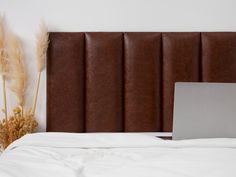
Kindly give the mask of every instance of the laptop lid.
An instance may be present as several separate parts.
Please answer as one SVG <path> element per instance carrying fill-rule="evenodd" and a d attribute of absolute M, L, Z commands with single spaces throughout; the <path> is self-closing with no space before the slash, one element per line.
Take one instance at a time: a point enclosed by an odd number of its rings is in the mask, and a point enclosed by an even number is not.
<path fill-rule="evenodd" d="M 180 82 L 175 84 L 174 108 L 173 121 L 173 139 L 183 139 L 206 138 L 236 138 L 236 83 L 194 83 Z"/>

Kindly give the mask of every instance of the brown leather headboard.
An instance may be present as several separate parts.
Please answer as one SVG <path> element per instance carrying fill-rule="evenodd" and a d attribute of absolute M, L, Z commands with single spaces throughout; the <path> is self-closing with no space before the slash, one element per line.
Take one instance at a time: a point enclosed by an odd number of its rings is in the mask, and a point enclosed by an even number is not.
<path fill-rule="evenodd" d="M 59 33 L 52 32 L 50 35 L 50 44 L 48 52 L 47 75 L 47 131 L 80 132 L 123 132 L 136 131 L 140 132 L 149 131 L 172 131 L 174 83 L 178 81 L 187 82 L 236 82 L 236 32 L 208 32 L 200 33 L 196 32 L 161 33 L 157 32 L 127 33 L 117 32 Z"/>

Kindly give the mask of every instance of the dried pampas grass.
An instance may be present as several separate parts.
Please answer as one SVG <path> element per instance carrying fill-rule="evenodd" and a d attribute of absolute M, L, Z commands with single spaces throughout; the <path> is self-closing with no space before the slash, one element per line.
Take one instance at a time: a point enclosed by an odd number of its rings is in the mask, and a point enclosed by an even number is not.
<path fill-rule="evenodd" d="M 9 59 L 10 73 L 10 80 L 11 84 L 10 89 L 16 94 L 18 101 L 18 105 L 20 105 L 23 109 L 24 101 L 24 97 L 26 86 L 26 75 L 23 62 L 23 52 L 22 47 L 20 41 L 14 33 L 10 32 L 7 35 L 7 54 Z"/>
<path fill-rule="evenodd" d="M 47 51 L 48 46 L 49 42 L 49 38 L 48 31 L 47 27 L 43 21 L 42 20 L 39 27 L 40 27 L 39 31 L 36 35 L 36 60 L 38 73 L 36 85 L 36 89 L 33 106 L 32 111 L 33 116 L 35 113 L 37 101 L 39 87 L 40 83 L 41 75 L 42 70 L 45 68 L 45 63 Z"/>
<path fill-rule="evenodd" d="M 0 73 L 2 76 L 6 76 L 7 74 L 8 69 L 7 65 L 7 61 L 5 48 L 4 41 L 4 34 L 3 23 L 3 19 L 0 15 Z"/>
<path fill-rule="evenodd" d="M 7 62 L 5 49 L 4 42 L 4 36 L 3 23 L 3 19 L 0 15 L 0 73 L 2 76 L 6 76 L 7 74 Z"/>
<path fill-rule="evenodd" d="M 14 33 L 10 32 L 4 34 L 2 18 L 0 16 L 0 74 L 2 77 L 3 83 L 4 109 L 1 110 L 5 113 L 5 118 L 2 120 L 0 120 L 0 150 L 2 146 L 4 150 L 9 144 L 23 136 L 28 133 L 32 133 L 36 128 L 38 124 L 35 118 L 30 109 L 26 111 L 23 111 L 24 105 L 24 98 L 26 87 L 26 76 L 23 59 L 23 52 L 20 40 L 18 38 Z M 14 114 L 8 117 L 7 112 L 6 86 L 6 85 L 6 79 L 10 84 L 10 89 L 16 94 L 18 102 L 18 106 L 13 111 Z M 42 61 L 40 67 L 42 71 L 44 63 L 43 65 Z"/>
<path fill-rule="evenodd" d="M 4 107 L 5 108 L 1 110 L 4 112 L 6 121 L 6 126 L 7 124 L 8 118 L 7 111 L 7 107 L 6 90 L 6 78 L 8 70 L 6 55 L 4 43 L 4 36 L 3 23 L 3 19 L 0 15 L 0 73 L 2 77 L 2 81 L 3 83 L 2 87 L 3 91 Z"/>
<path fill-rule="evenodd" d="M 38 72 L 40 72 L 44 69 L 45 65 L 46 54 L 49 42 L 49 38 L 48 31 L 46 24 L 42 21 L 39 26 L 39 31 L 36 35 L 36 59 Z"/>
<path fill-rule="evenodd" d="M 3 32 L 3 19 L 0 15 L 0 49 L 3 49 L 3 41 L 4 37 Z"/>

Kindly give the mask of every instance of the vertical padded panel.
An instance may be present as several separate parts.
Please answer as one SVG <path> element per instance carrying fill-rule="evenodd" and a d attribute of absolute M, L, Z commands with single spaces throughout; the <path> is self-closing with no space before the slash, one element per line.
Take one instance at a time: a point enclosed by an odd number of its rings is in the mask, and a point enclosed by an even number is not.
<path fill-rule="evenodd" d="M 123 114 L 122 109 L 122 85 L 123 81 L 122 77 L 123 43 L 123 33 L 86 33 L 86 132 L 110 132 L 123 131 L 123 122 L 122 118 Z"/>
<path fill-rule="evenodd" d="M 199 71 L 200 63 L 199 65 L 200 57 L 200 33 L 163 33 L 163 131 L 172 131 L 173 113 L 174 86 L 175 82 L 190 82 L 199 81 L 200 74 Z"/>
<path fill-rule="evenodd" d="M 124 89 L 125 93 L 124 105 L 125 131 L 160 131 L 161 125 L 161 119 L 160 115 L 161 109 L 160 105 L 161 101 L 160 97 L 161 71 L 161 33 L 125 33 L 124 36 L 125 53 L 124 68 L 125 68 L 124 73 L 125 84 Z"/>
<path fill-rule="evenodd" d="M 236 33 L 227 32 L 223 33 L 224 32 L 217 32 L 213 33 L 202 33 L 202 77 L 203 81 L 210 82 L 236 82 Z"/>
<path fill-rule="evenodd" d="M 83 95 L 84 89 L 84 33 L 50 33 L 50 43 L 48 52 L 47 67 L 47 131 L 60 132 L 84 132 L 84 93 Z"/>

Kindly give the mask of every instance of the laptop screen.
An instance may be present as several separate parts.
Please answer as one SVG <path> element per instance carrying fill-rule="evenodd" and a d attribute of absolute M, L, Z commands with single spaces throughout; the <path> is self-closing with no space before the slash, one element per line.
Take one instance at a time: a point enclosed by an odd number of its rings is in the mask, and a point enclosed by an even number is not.
<path fill-rule="evenodd" d="M 174 108 L 173 121 L 173 139 L 183 139 L 206 138 L 236 138 L 236 83 L 194 83 L 180 82 L 175 84 Z"/>

